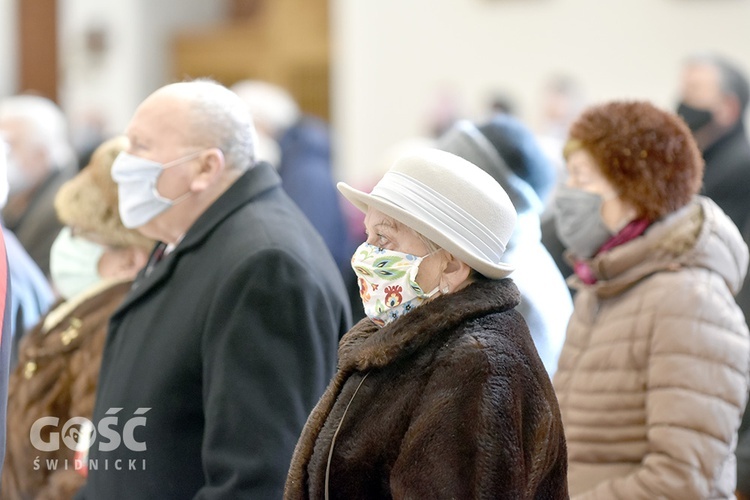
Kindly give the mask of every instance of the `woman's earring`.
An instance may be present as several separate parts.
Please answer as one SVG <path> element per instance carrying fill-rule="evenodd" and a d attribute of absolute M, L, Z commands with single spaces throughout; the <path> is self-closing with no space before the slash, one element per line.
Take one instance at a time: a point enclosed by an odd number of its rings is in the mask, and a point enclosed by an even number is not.
<path fill-rule="evenodd" d="M 443 295 L 448 294 L 450 290 L 450 287 L 447 285 L 446 285 L 440 289 Z"/>

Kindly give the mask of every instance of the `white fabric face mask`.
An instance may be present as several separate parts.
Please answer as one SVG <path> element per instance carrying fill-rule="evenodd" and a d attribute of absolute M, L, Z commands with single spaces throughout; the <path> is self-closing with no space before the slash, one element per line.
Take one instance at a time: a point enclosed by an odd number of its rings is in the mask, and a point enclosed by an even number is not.
<path fill-rule="evenodd" d="M 198 151 L 164 164 L 121 152 L 113 164 L 111 174 L 118 187 L 119 206 L 120 216 L 124 226 L 130 230 L 142 226 L 171 207 L 182 201 L 191 195 L 191 190 L 173 200 L 164 197 L 157 191 L 157 182 L 163 170 L 179 165 L 196 157 L 203 151 Z"/>
<path fill-rule="evenodd" d="M 50 259 L 50 269 L 51 277 L 55 287 L 62 297 L 68 300 L 77 295 L 86 289 L 102 280 L 98 270 L 98 264 L 105 251 L 104 246 L 79 237 L 73 236 L 70 227 L 65 227 L 60 231 L 51 248 Z"/>
<path fill-rule="evenodd" d="M 364 242 L 355 252 L 352 258 L 352 266 L 358 278 L 360 293 L 366 315 L 379 326 L 383 326 L 397 319 L 417 307 L 437 293 L 439 286 L 426 294 L 416 282 L 416 278 L 421 261 L 431 254 L 420 257 L 409 254 L 381 248 Z"/>

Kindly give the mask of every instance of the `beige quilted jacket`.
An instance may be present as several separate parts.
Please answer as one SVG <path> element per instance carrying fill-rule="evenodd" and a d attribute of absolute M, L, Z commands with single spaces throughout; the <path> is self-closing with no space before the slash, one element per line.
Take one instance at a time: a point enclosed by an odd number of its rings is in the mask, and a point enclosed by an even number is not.
<path fill-rule="evenodd" d="M 643 236 L 599 256 L 592 263 L 599 281 L 590 287 L 571 277 L 571 283 L 579 289 L 554 381 L 560 405 L 568 445 L 570 494 L 573 499 L 681 499 L 732 499 L 736 480 L 734 453 L 737 431 L 747 396 L 750 361 L 750 341 L 743 315 L 733 298 L 741 286 L 748 264 L 748 250 L 735 226 L 712 201 L 698 196 L 693 203 L 651 226 Z"/>

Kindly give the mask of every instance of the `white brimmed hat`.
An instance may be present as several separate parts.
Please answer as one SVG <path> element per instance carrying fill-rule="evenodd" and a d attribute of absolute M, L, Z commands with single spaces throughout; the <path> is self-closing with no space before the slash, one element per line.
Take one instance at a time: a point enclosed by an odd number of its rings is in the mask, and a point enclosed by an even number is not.
<path fill-rule="evenodd" d="M 411 228 L 452 254 L 481 274 L 492 279 L 505 278 L 515 267 L 500 261 L 516 224 L 517 214 L 506 192 L 490 175 L 469 161 L 450 153 L 430 148 L 425 148 L 400 156 L 368 195 L 340 181 L 337 186 L 340 192 L 358 208 L 365 213 L 370 206 Z"/>

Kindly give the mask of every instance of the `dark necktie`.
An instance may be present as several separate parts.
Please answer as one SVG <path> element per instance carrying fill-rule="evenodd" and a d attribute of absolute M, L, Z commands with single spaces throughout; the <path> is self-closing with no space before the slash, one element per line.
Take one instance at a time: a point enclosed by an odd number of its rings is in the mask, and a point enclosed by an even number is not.
<path fill-rule="evenodd" d="M 163 259 L 167 245 L 166 243 L 160 242 L 157 246 L 153 252 L 151 257 L 147 265 L 145 273 L 146 276 L 150 275 L 156 265 Z"/>

